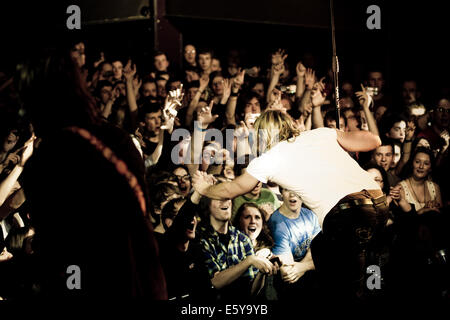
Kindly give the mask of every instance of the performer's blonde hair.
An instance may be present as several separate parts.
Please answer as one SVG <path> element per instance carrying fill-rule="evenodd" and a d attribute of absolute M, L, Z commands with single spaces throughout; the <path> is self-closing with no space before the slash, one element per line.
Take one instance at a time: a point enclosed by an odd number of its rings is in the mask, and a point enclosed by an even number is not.
<path fill-rule="evenodd" d="M 294 138 L 300 134 L 300 132 L 293 120 L 289 115 L 279 110 L 265 110 L 257 119 L 254 125 L 255 131 L 257 135 L 256 143 L 257 151 L 262 152 L 270 149 L 279 142 L 287 140 L 290 141 L 291 138 Z"/>

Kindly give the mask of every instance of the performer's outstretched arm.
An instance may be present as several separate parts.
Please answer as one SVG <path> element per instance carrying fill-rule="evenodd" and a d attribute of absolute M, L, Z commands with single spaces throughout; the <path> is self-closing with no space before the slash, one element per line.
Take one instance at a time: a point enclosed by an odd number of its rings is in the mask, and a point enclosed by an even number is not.
<path fill-rule="evenodd" d="M 193 183 L 194 189 L 202 195 L 212 199 L 223 200 L 228 199 L 232 199 L 237 196 L 245 194 L 251 191 L 257 184 L 258 180 L 249 174 L 245 173 L 234 180 L 230 182 L 226 182 L 216 185 L 212 185 L 208 182 L 207 175 L 205 172 L 198 171 L 193 177 Z"/>
<path fill-rule="evenodd" d="M 354 152 L 358 151 L 365 152 L 373 150 L 381 145 L 381 140 L 379 136 L 372 133 L 368 131 L 362 130 L 358 131 L 344 132 L 336 130 L 337 134 L 337 140 L 341 147 L 348 151 Z"/>

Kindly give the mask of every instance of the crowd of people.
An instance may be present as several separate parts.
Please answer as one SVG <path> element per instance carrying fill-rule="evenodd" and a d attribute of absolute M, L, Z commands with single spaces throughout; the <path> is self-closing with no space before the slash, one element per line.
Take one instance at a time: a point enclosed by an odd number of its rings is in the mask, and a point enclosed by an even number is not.
<path fill-rule="evenodd" d="M 19 63 L 14 75 L 0 71 L 1 144 L 0 157 L 0 298 L 11 299 L 43 295 L 81 296 L 86 295 L 126 296 L 142 295 L 178 301 L 277 300 L 285 301 L 321 297 L 328 280 L 315 265 L 322 258 L 315 255 L 313 241 L 322 231 L 324 218 L 307 205 L 297 192 L 279 186 L 274 181 L 260 182 L 248 193 L 226 200 L 207 197 L 194 187 L 192 178 L 197 174 L 212 185 L 230 182 L 243 174 L 262 150 L 254 126 L 263 113 L 274 112 L 287 117 L 298 135 L 323 127 L 344 132 L 367 131 L 381 138 L 381 145 L 367 152 L 348 152 L 354 161 L 371 175 L 386 197 L 389 215 L 380 236 L 364 252 L 364 270 L 371 265 L 379 266 L 381 287 L 373 290 L 364 285 L 370 273 L 362 274 L 363 282 L 343 283 L 332 291 L 351 299 L 392 299 L 399 294 L 413 298 L 449 299 L 448 247 L 448 210 L 450 189 L 448 182 L 450 99 L 443 90 L 425 105 L 416 79 L 405 79 L 396 99 L 386 88 L 383 70 L 369 68 L 366 79 L 348 79 L 340 84 L 340 116 L 337 120 L 333 85 L 328 74 L 319 75 L 311 60 L 297 62 L 294 68 L 287 63 L 288 53 L 281 49 L 274 50 L 264 64 L 244 68 L 237 54 L 221 60 L 211 49 L 199 48 L 194 43 L 184 44 L 183 64 L 176 68 L 164 52 L 154 52 L 152 71 L 145 74 L 133 61 L 104 55 L 88 66 L 84 42 L 77 42 L 68 50 L 59 48 L 45 51 Z M 67 266 L 80 266 L 81 290 L 70 290 L 67 285 Z M 297 160 L 297 171 L 306 171 L 323 164 L 303 153 Z M 325 197 L 331 188 L 317 184 Z M 295 155 L 280 154 L 287 158 Z"/>

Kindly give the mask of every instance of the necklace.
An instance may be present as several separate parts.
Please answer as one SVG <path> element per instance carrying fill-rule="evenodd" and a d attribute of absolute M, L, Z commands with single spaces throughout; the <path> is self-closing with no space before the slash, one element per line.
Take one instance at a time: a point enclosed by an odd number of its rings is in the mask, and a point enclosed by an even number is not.
<path fill-rule="evenodd" d="M 424 193 L 423 199 L 424 201 L 422 202 L 420 201 L 418 196 L 416 195 L 413 185 L 411 181 L 412 178 L 409 178 L 409 183 L 411 187 L 412 192 L 415 199 L 420 203 L 426 203 L 426 195 L 425 184 L 425 180 L 423 183 L 423 191 L 424 189 L 423 193 Z"/>

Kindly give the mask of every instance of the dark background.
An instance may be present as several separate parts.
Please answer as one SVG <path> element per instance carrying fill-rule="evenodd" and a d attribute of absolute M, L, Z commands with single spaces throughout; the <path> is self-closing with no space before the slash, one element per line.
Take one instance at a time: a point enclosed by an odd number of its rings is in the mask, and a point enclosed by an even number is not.
<path fill-rule="evenodd" d="M 230 48 L 237 48 L 244 56 L 243 63 L 258 58 L 267 64 L 270 51 L 278 47 L 287 48 L 289 55 L 288 61 L 292 69 L 305 52 L 309 52 L 318 57 L 319 73 L 324 74 L 331 63 L 331 40 L 329 0 L 306 1 L 302 0 L 154 0 L 130 0 L 64 1 L 55 3 L 47 1 L 33 2 L 21 1 L 0 5 L 0 23 L 1 37 L 0 70 L 12 70 L 16 60 L 45 45 L 63 45 L 71 43 L 75 37 L 86 42 L 88 62 L 94 60 L 100 51 L 105 51 L 108 57 L 115 55 L 123 59 L 131 56 L 142 69 L 150 68 L 152 51 L 156 48 L 167 52 L 173 64 L 178 64 L 181 60 L 182 45 L 192 41 L 197 47 L 210 46 L 222 59 Z M 448 10 L 443 2 L 364 1 L 349 1 L 335 0 L 336 41 L 340 65 L 341 79 L 364 79 L 368 68 L 379 68 L 384 71 L 388 86 L 396 93 L 403 78 L 416 78 L 427 94 L 425 98 L 432 103 L 433 96 L 444 87 L 449 87 L 449 33 Z M 82 31 L 67 30 L 65 26 L 67 17 L 66 9 L 69 4 L 79 4 L 82 14 Z M 381 7 L 381 30 L 368 30 L 366 26 L 367 14 L 366 9 L 371 3 Z M 144 16 L 141 8 L 149 6 L 150 15 Z"/>

